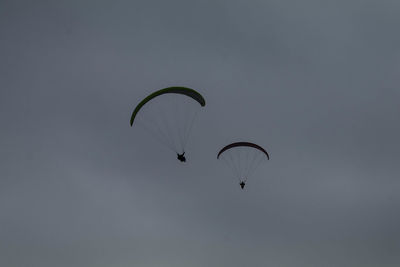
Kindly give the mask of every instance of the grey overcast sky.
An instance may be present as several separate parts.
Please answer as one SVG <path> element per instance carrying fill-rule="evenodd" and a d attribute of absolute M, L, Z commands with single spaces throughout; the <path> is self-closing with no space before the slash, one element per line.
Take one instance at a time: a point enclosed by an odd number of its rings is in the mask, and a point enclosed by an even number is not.
<path fill-rule="evenodd" d="M 400 92 L 400 0 L 339 0 L 333 1 L 299 0 L 169 0 L 99 0 L 17 1 L 0 0 L 0 266 L 79 267 L 137 266 L 142 267 L 228 267 L 251 266 L 292 267 L 400 266 L 400 141 L 399 108 Z M 182 166 L 169 151 L 129 125 L 129 118 L 135 105 L 151 91 L 174 85 L 188 86 L 201 92 L 208 103 L 199 113 L 188 147 L 188 163 Z M 243 191 L 231 177 L 228 168 L 216 160 L 217 149 L 235 140 L 249 140 L 264 146 L 271 153 L 271 160 L 259 168 Z"/>

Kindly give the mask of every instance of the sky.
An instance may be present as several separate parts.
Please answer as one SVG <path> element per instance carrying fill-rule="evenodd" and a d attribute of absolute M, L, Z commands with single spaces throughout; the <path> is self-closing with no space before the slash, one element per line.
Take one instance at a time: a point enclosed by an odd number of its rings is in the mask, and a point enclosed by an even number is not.
<path fill-rule="evenodd" d="M 400 266 L 400 181 L 399 177 L 400 95 L 400 2 L 393 0 L 348 0 L 326 1 L 264 0 L 198 1 L 186 0 L 108 1 L 102 0 L 16 1 L 0 0 L 0 266 L 58 266 L 223 267 L 256 266 L 286 267 L 319 266 Z M 187 161 L 184 165 L 176 160 L 176 156 L 145 133 L 129 126 L 130 115 L 138 102 L 152 92 L 168 86 L 186 86 L 200 91 L 208 104 L 199 112 L 187 146 Z M 268 149 L 271 159 L 257 169 L 242 191 L 225 165 L 216 159 L 217 151 L 226 144 L 243 140 L 254 142 Z"/>

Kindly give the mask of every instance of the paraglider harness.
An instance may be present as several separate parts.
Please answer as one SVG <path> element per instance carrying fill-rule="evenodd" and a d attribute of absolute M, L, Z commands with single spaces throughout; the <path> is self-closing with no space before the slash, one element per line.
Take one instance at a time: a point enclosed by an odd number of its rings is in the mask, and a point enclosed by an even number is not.
<path fill-rule="evenodd" d="M 239 184 L 242 190 L 243 188 L 244 190 L 245 182 L 244 181 L 241 181 Z"/>
<path fill-rule="evenodd" d="M 177 153 L 177 159 L 181 161 L 182 162 L 186 162 L 186 159 L 184 155 L 186 153 L 184 152 L 181 154 Z"/>

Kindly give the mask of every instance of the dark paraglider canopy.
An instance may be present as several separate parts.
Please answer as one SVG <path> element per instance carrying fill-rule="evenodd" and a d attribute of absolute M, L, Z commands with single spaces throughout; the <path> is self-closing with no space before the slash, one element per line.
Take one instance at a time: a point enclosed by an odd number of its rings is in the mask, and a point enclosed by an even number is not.
<path fill-rule="evenodd" d="M 269 160 L 269 155 L 265 149 L 264 149 L 260 146 L 256 144 L 248 142 L 236 142 L 231 144 L 230 144 L 222 148 L 219 152 L 217 156 L 217 158 L 225 151 L 232 148 L 237 147 L 246 146 L 255 148 L 261 151 L 266 155 L 268 160 Z"/>
<path fill-rule="evenodd" d="M 151 94 L 142 100 L 136 107 L 131 115 L 130 124 L 132 126 L 136 116 L 140 109 L 148 102 L 154 98 L 164 94 L 172 93 L 185 95 L 192 98 L 198 102 L 201 106 L 205 106 L 205 101 L 203 97 L 196 91 L 192 89 L 184 87 L 169 87 L 157 91 Z"/>

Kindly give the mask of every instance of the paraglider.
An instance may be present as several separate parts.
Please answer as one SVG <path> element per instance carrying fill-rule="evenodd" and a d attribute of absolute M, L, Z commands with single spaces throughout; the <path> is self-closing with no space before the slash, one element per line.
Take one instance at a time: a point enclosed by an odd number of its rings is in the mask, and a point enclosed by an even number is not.
<path fill-rule="evenodd" d="M 185 87 L 168 87 L 154 92 L 143 99 L 135 108 L 132 113 L 130 120 L 130 126 L 139 125 L 162 144 L 174 151 L 179 161 L 186 162 L 185 149 L 191 130 L 199 109 L 205 106 L 205 101 L 202 95 L 193 89 Z"/>
<path fill-rule="evenodd" d="M 253 143 L 247 142 L 236 142 L 231 144 L 227 145 L 220 150 L 217 155 L 217 159 L 221 159 L 235 172 L 235 177 L 239 180 L 239 184 L 242 190 L 245 187 L 247 180 L 253 173 L 262 161 L 269 160 L 269 154 L 265 149 L 258 145 Z"/>
<path fill-rule="evenodd" d="M 184 156 L 185 152 L 184 152 L 181 154 L 178 153 L 177 155 L 177 159 L 181 161 L 182 162 L 186 162 L 186 158 Z"/>

